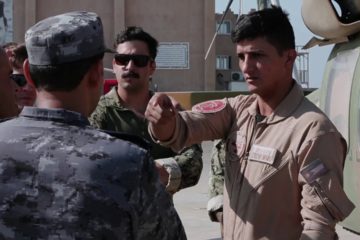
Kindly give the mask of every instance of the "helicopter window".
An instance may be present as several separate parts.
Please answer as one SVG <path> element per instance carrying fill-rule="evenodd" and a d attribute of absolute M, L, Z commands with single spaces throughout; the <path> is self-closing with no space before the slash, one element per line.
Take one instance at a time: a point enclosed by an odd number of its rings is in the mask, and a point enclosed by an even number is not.
<path fill-rule="evenodd" d="M 336 12 L 337 16 L 341 21 L 341 22 L 346 24 L 349 23 L 355 22 L 360 20 L 360 4 L 358 1 L 348 0 L 331 0 L 331 2 L 335 12 Z"/>

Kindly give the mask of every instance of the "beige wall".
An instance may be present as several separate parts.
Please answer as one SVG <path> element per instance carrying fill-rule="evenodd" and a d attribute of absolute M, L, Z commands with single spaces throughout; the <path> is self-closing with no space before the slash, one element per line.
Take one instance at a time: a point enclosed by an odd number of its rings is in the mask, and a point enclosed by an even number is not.
<path fill-rule="evenodd" d="M 75 10 L 83 10 L 96 12 L 102 19 L 104 25 L 106 44 L 112 48 L 114 36 L 126 26 L 136 25 L 141 26 L 156 38 L 160 42 L 189 42 L 190 68 L 182 70 L 166 70 L 158 69 L 153 77 L 153 81 L 157 84 L 160 91 L 190 91 L 213 90 L 215 86 L 215 53 L 214 48 L 205 63 L 204 58 L 205 54 L 215 30 L 215 17 L 214 19 L 215 5 L 214 0 L 108 0 L 14 0 L 14 41 L 22 42 L 25 30 L 36 22 L 46 17 L 65 12 Z M 105 66 L 111 68 L 111 56 L 105 57 Z"/>

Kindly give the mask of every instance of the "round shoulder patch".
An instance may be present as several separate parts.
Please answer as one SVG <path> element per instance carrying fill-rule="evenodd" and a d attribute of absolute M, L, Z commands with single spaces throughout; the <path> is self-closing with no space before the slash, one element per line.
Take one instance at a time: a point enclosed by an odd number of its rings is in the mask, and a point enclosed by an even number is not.
<path fill-rule="evenodd" d="M 225 108 L 226 105 L 225 100 L 211 100 L 205 102 L 199 103 L 193 106 L 192 110 L 196 112 L 207 113 L 214 113 L 220 111 Z"/>

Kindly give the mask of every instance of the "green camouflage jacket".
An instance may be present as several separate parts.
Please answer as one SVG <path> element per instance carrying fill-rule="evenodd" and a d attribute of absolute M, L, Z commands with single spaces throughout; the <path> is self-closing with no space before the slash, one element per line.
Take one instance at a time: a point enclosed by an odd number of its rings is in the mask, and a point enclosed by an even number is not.
<path fill-rule="evenodd" d="M 225 140 L 214 140 L 214 146 L 212 152 L 209 183 L 209 196 L 210 198 L 207 205 L 207 209 L 211 220 L 213 221 L 217 221 L 215 214 L 218 211 L 222 211 L 223 205 L 223 199 L 224 177 L 224 168 L 226 151 L 225 146 Z"/>
<path fill-rule="evenodd" d="M 92 125 L 101 129 L 123 132 L 133 134 L 142 137 L 150 142 L 151 146 L 151 154 L 154 159 L 165 166 L 170 175 L 169 182 L 166 189 L 171 193 L 178 191 L 183 188 L 194 186 L 199 180 L 203 165 L 202 162 L 202 148 L 197 144 L 185 149 L 178 154 L 172 151 L 170 148 L 164 147 L 157 143 L 153 142 L 148 132 L 148 121 L 144 118 L 138 115 L 131 110 L 124 107 L 121 103 L 115 87 L 110 92 L 103 96 L 101 98 L 97 107 L 89 119 Z"/>

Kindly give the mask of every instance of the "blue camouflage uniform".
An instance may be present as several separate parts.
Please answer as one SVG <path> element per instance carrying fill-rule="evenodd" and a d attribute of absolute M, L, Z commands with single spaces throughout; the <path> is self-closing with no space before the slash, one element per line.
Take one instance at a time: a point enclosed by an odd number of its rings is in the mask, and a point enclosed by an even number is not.
<path fill-rule="evenodd" d="M 60 109 L 45 109 L 25 107 L 19 117 L 0 124 L 0 239 L 167 239 L 186 239 L 183 227 L 171 201 L 169 194 L 164 191 L 154 167 L 154 163 L 147 151 L 136 144 L 118 139 L 106 133 L 93 129 L 86 118 L 78 113 Z"/>

